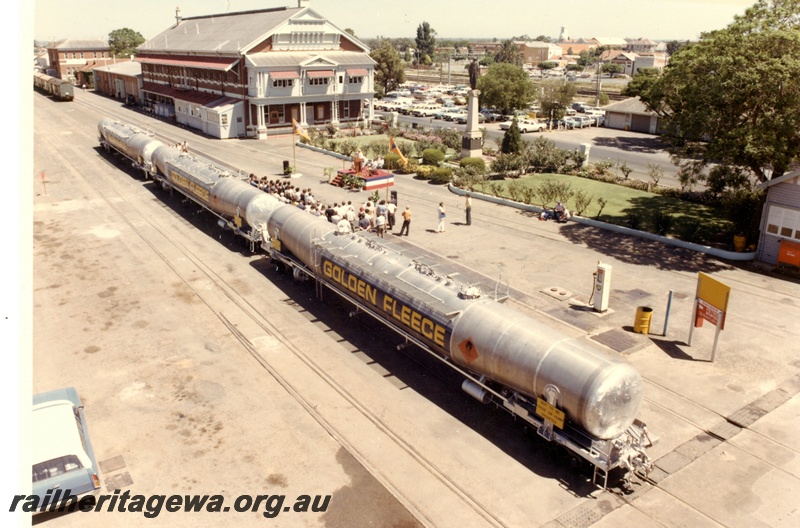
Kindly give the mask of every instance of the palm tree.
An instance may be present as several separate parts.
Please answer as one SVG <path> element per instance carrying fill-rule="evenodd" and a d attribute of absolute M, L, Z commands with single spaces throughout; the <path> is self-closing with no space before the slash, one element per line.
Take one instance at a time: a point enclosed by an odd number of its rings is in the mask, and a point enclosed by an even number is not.
<path fill-rule="evenodd" d="M 494 61 L 498 62 L 514 64 L 521 67 L 524 63 L 524 56 L 518 44 L 510 39 L 502 42 L 500 47 L 495 54 Z"/>

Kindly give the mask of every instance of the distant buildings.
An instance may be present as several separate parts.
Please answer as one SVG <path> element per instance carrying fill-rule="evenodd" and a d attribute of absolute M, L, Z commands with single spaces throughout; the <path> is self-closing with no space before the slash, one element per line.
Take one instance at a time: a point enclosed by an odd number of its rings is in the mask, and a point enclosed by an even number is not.
<path fill-rule="evenodd" d="M 662 69 L 667 61 L 664 44 L 644 38 L 628 39 L 609 37 L 578 38 L 574 39 L 569 37 L 566 27 L 562 27 L 558 43 L 535 41 L 515 41 L 523 55 L 525 64 L 534 66 L 542 62 L 556 61 L 563 66 L 570 62 L 574 62 L 576 56 L 583 52 L 592 52 L 601 47 L 605 49 L 599 60 L 603 62 L 613 62 L 621 65 L 625 74 L 632 75 L 642 68 L 653 68 Z M 472 57 L 494 54 L 502 45 L 502 41 L 473 41 L 468 45 Z"/>

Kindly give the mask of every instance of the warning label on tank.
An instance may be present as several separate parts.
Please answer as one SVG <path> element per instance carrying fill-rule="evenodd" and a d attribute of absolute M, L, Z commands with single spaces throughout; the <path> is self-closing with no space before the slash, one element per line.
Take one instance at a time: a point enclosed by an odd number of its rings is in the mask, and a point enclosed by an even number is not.
<path fill-rule="evenodd" d="M 541 398 L 537 398 L 536 414 L 552 423 L 556 427 L 563 430 L 565 417 L 564 412 L 558 409 Z"/>

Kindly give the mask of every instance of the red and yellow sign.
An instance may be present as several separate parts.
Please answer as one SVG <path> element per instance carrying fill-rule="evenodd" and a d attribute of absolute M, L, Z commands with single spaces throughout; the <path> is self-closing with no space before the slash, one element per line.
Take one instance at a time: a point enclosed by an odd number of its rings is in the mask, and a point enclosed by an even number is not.
<path fill-rule="evenodd" d="M 697 309 L 695 323 L 695 327 L 701 327 L 704 319 L 715 325 L 719 325 L 720 329 L 724 329 L 725 314 L 727 310 L 731 288 L 708 275 L 701 272 L 698 275 L 697 293 L 696 295 Z"/>
<path fill-rule="evenodd" d="M 468 363 L 472 363 L 476 359 L 478 358 L 478 352 L 471 338 L 467 338 L 467 339 L 458 344 L 458 347 L 464 357 Z"/>

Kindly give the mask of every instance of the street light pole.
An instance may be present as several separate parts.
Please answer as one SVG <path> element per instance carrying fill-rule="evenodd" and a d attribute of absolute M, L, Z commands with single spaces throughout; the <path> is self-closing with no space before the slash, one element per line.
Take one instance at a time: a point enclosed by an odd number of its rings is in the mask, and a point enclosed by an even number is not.
<path fill-rule="evenodd" d="M 601 84 L 601 70 L 602 72 L 601 62 L 597 62 L 597 69 L 596 92 L 596 102 L 595 107 L 599 107 Z"/>

